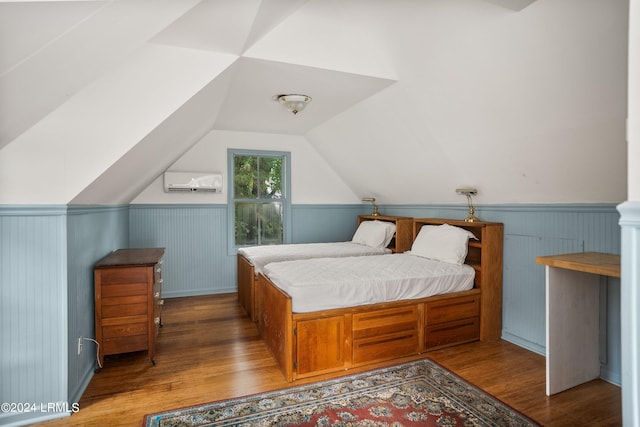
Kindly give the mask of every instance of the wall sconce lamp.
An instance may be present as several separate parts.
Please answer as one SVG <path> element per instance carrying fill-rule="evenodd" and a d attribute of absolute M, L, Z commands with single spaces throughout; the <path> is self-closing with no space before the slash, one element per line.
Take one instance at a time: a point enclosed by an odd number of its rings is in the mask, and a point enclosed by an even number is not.
<path fill-rule="evenodd" d="M 368 202 L 372 204 L 373 209 L 372 216 L 379 216 L 378 207 L 375 203 L 376 199 L 372 197 L 365 197 L 361 199 L 364 202 Z"/>
<path fill-rule="evenodd" d="M 282 94 L 280 95 L 274 95 L 272 99 L 278 102 L 295 115 L 299 112 L 302 111 L 311 100 L 311 97 L 307 95 L 293 94 Z"/>
<path fill-rule="evenodd" d="M 464 220 L 466 222 L 479 222 L 480 220 L 474 215 L 475 211 L 472 201 L 472 195 L 477 195 L 477 189 L 471 188 L 458 188 L 455 192 L 461 195 L 465 195 L 467 198 L 469 212 L 468 215 Z"/>

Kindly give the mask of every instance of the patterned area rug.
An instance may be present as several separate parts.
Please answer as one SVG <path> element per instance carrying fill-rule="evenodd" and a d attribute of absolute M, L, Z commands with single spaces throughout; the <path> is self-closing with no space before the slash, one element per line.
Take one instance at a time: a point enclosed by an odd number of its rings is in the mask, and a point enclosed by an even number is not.
<path fill-rule="evenodd" d="M 144 426 L 151 426 L 340 426 L 395 427 L 414 426 L 538 426 L 538 424 L 432 361 L 428 359 L 311 384 L 161 413 L 146 415 Z"/>

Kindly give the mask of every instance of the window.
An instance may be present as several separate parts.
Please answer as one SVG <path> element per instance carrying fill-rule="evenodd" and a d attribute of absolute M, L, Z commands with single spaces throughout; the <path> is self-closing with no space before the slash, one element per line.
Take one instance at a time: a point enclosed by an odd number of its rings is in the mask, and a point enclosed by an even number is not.
<path fill-rule="evenodd" d="M 229 165 L 230 177 L 228 181 L 230 186 L 230 205 L 231 211 L 230 220 L 234 224 L 230 227 L 231 239 L 234 247 L 243 246 L 278 244 L 289 241 L 287 223 L 289 219 L 290 204 L 289 195 L 290 153 L 236 150 L 229 150 Z"/>

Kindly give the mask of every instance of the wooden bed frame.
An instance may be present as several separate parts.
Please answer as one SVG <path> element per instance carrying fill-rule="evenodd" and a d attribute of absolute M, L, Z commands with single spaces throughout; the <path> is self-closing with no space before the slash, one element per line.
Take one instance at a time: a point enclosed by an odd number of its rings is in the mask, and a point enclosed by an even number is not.
<path fill-rule="evenodd" d="M 239 253 L 237 259 L 238 300 L 240 305 L 244 308 L 248 315 L 254 322 L 258 322 L 258 309 L 259 305 L 256 291 L 257 287 L 258 277 L 255 272 L 254 267 L 249 260 Z M 396 225 L 396 232 L 395 236 L 388 246 L 394 252 L 403 252 L 410 249 L 413 239 L 413 218 L 396 216 L 370 215 L 360 215 L 358 218 L 358 225 L 364 221 L 375 220 L 394 222 Z"/>
<path fill-rule="evenodd" d="M 501 337 L 502 290 L 503 223 L 469 222 L 440 219 L 414 219 L 414 239 L 422 225 L 450 224 L 470 230 L 479 240 L 470 240 L 466 263 L 472 266 L 476 272 L 474 289 L 426 298 L 306 313 L 293 313 L 291 297 L 277 287 L 261 273 L 258 278 L 259 318 L 259 331 L 277 361 L 287 381 L 348 369 L 381 361 L 390 360 L 467 342 L 497 340 Z"/>

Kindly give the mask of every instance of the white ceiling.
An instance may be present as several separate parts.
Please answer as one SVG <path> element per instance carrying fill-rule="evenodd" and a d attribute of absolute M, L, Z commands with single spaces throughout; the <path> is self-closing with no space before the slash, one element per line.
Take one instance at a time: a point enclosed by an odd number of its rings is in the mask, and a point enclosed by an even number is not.
<path fill-rule="evenodd" d="M 218 114 L 214 125 L 216 129 L 291 134 L 303 134 L 393 83 L 391 80 L 305 66 L 251 58 L 241 58 L 233 66 L 233 78 L 229 86 L 223 107 Z M 274 95 L 287 93 L 308 94 L 313 98 L 302 114 L 293 115 L 273 100 Z"/>
<path fill-rule="evenodd" d="M 0 2 L 0 203 L 126 203 L 211 130 L 302 135 L 357 195 L 375 188 L 386 203 L 415 203 L 457 200 L 450 190 L 462 184 L 478 186 L 489 195 L 485 202 L 619 201 L 625 196 L 626 7 L 623 1 L 533 0 L 289 0 L 119 0 L 110 1 Z M 303 114 L 293 116 L 271 100 L 279 93 L 306 93 L 314 98 Z M 584 166 L 567 173 L 567 162 L 575 163 L 576 153 Z M 394 179 L 380 175 L 379 170 L 393 171 Z M 353 162 L 367 152 L 368 162 Z M 423 182 L 441 182 L 425 190 Z"/>

